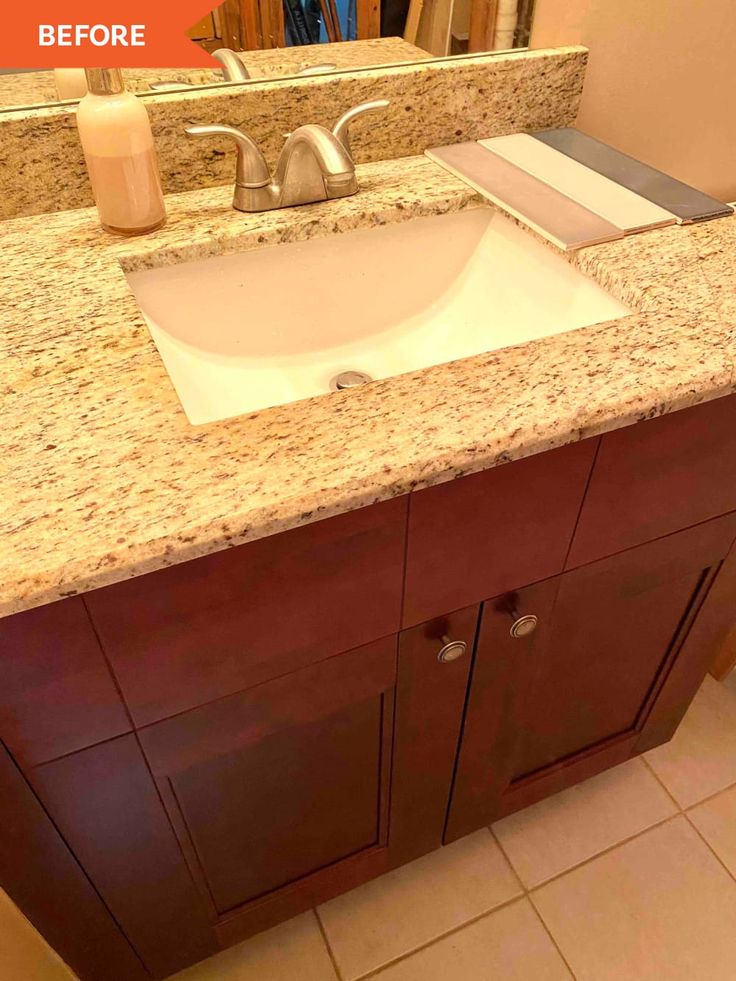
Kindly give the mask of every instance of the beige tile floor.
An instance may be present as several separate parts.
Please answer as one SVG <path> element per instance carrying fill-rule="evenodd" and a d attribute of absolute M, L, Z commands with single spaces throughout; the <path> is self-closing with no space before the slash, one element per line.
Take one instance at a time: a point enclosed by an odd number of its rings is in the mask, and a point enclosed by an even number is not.
<path fill-rule="evenodd" d="M 708 677 L 672 742 L 393 872 L 179 974 L 171 981 L 352 981 L 370 976 L 380 981 L 678 981 L 736 981 L 736 675 L 721 685 Z"/>

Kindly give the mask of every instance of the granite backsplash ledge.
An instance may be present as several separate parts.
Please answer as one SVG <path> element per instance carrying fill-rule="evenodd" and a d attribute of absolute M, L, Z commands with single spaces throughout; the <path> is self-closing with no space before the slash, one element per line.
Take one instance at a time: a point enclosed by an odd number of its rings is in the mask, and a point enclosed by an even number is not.
<path fill-rule="evenodd" d="M 588 53 L 583 47 L 563 48 L 470 57 L 357 71 L 333 76 L 262 82 L 176 94 L 143 96 L 151 116 L 166 193 L 175 193 L 230 183 L 235 173 L 233 141 L 190 141 L 183 132 L 188 124 L 224 123 L 244 128 L 258 141 L 270 163 L 274 163 L 287 133 L 306 121 L 331 126 L 343 111 L 362 102 L 386 97 L 392 103 L 386 111 L 357 120 L 350 134 L 356 161 L 364 163 L 422 154 L 425 147 L 542 128 L 571 125 L 577 116 Z M 4 112 L 0 116 L 0 219 L 82 208 L 93 203 L 76 127 L 74 106 Z"/>

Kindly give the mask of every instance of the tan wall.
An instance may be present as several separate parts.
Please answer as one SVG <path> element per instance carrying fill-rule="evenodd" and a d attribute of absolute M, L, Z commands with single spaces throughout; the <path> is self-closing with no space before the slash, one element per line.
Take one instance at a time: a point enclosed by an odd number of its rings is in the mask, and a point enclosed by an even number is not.
<path fill-rule="evenodd" d="M 75 981 L 75 977 L 12 902 L 4 892 L 0 889 L 0 980 L 5 981 Z"/>
<path fill-rule="evenodd" d="M 720 198 L 736 200 L 736 2 L 729 0 L 537 0 L 531 43 L 534 48 L 581 43 L 591 48 L 578 126 L 584 131 Z"/>

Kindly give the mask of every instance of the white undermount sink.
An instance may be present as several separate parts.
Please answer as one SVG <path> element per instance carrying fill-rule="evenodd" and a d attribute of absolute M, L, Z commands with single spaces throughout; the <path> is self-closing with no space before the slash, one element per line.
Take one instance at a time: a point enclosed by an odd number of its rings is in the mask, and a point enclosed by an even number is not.
<path fill-rule="evenodd" d="M 567 262 L 493 209 L 481 208 L 435 216 L 128 274 L 128 279 L 191 424 L 201 424 L 329 392 L 331 380 L 341 372 L 356 371 L 381 379 L 623 316 L 631 311 Z"/>

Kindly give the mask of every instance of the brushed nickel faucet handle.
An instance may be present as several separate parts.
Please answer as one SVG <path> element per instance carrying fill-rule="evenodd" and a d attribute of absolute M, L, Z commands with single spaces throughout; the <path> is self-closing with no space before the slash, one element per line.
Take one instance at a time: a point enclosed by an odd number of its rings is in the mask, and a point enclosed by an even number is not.
<path fill-rule="evenodd" d="M 189 126 L 186 131 L 189 136 L 202 138 L 216 136 L 228 136 L 236 142 L 238 149 L 236 184 L 241 187 L 248 188 L 260 188 L 269 184 L 271 179 L 270 171 L 264 157 L 256 143 L 246 134 L 237 128 L 226 125 Z"/>
<path fill-rule="evenodd" d="M 341 116 L 335 124 L 332 130 L 333 134 L 352 158 L 352 152 L 349 139 L 349 129 L 350 125 L 356 117 L 364 113 L 376 111 L 387 108 L 390 104 L 389 100 L 382 99 L 360 104 L 350 109 Z"/>

